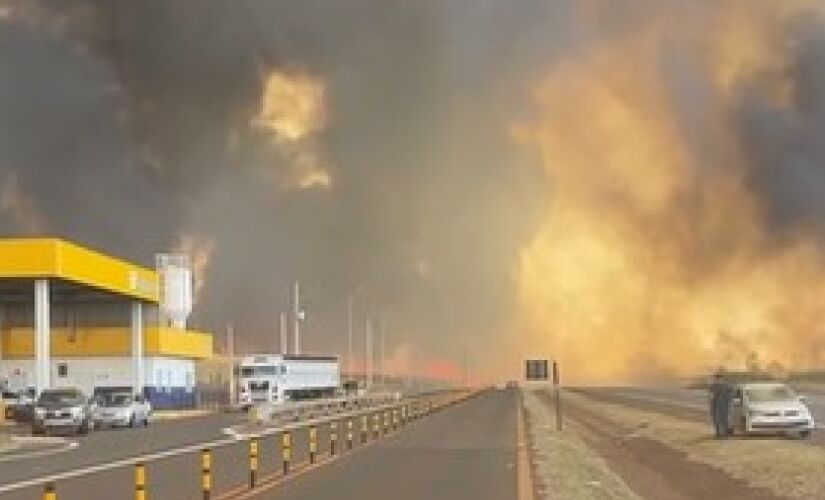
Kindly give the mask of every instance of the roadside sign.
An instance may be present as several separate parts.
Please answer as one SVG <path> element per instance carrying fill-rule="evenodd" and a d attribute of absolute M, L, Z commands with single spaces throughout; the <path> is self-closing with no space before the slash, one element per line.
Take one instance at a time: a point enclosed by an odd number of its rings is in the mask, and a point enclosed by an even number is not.
<path fill-rule="evenodd" d="M 549 364 L 548 360 L 526 360 L 525 365 L 525 379 L 528 381 L 547 381 L 549 378 Z"/>

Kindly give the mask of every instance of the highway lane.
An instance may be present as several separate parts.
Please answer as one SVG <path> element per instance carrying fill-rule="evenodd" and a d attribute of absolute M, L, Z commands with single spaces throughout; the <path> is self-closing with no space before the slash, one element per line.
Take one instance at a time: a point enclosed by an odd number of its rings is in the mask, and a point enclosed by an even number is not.
<path fill-rule="evenodd" d="M 173 437 L 163 434 L 173 442 L 191 446 L 183 452 L 176 447 L 170 446 L 163 447 L 171 455 L 150 460 L 146 466 L 150 499 L 183 499 L 200 497 L 200 451 L 207 441 L 212 441 L 213 465 L 213 494 L 218 494 L 248 486 L 249 441 L 238 441 L 220 434 L 222 427 L 237 421 L 237 416 L 217 415 L 205 422 L 180 421 L 181 426 L 157 425 L 149 428 L 121 431 L 105 431 L 86 437 L 99 446 L 98 439 L 113 439 L 112 446 L 122 448 L 120 456 L 109 455 L 107 460 L 85 454 L 60 463 L 62 457 L 55 456 L 51 459 L 58 463 L 61 473 L 72 463 L 77 470 L 89 462 L 93 465 L 104 465 L 106 470 L 86 472 L 77 477 L 57 479 L 56 484 L 60 500 L 82 500 L 90 498 L 103 498 L 107 500 L 132 499 L 134 466 L 130 463 L 118 463 L 119 459 L 131 460 L 142 450 L 150 450 L 142 442 L 151 437 L 143 433 L 170 426 L 164 433 L 177 431 L 180 435 Z M 260 477 L 280 472 L 282 465 L 281 434 L 277 433 L 259 437 Z M 31 474 L 19 474 L 20 468 L 31 467 L 31 462 L 18 466 L 18 477 L 38 477 L 36 484 L 5 493 L 0 483 L 0 500 L 20 500 L 40 498 L 45 474 L 34 470 Z M 292 432 L 293 440 L 292 457 L 294 465 L 304 463 L 308 457 L 308 429 L 304 427 Z M 318 424 L 318 451 L 323 454 L 329 450 L 329 421 Z M 339 443 L 344 441 L 346 418 L 337 417 Z"/>
<path fill-rule="evenodd" d="M 70 452 L 4 462 L 0 470 L 0 486 L 14 482 L 111 462 L 135 456 L 222 438 L 221 430 L 243 419 L 242 415 L 225 413 L 208 415 L 177 420 L 154 422 L 147 428 L 123 429 L 110 429 L 94 431 L 88 435 L 68 438 L 78 442 L 79 446 Z"/>
<path fill-rule="evenodd" d="M 489 391 L 416 422 L 387 439 L 361 450 L 344 460 L 337 461 L 287 481 L 270 490 L 251 497 L 257 500 L 317 500 L 333 498 L 343 500 L 422 500 L 516 500 L 516 418 L 517 390 Z"/>

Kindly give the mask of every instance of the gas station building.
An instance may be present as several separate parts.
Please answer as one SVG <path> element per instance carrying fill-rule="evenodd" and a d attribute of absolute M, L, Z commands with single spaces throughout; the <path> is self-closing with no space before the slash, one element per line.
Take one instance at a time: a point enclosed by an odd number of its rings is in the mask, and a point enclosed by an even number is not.
<path fill-rule="evenodd" d="M 165 305 L 170 288 L 164 285 L 166 271 L 145 268 L 60 239 L 34 238 L 30 239 L 0 239 L 0 386 L 12 391 L 28 390 L 38 394 L 44 389 L 56 387 L 78 387 L 88 395 L 105 390 L 130 390 L 136 394 L 143 394 L 158 408 L 192 405 L 195 399 L 196 361 L 212 357 L 212 336 L 206 333 L 186 329 L 185 322 L 168 320 Z"/>

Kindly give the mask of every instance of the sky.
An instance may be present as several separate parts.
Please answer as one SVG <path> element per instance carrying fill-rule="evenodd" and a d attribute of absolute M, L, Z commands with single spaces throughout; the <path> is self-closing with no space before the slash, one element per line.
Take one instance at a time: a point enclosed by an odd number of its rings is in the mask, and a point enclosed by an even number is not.
<path fill-rule="evenodd" d="M 556 357 L 572 380 L 596 383 L 689 376 L 719 366 L 818 367 L 825 353 L 822 234 L 825 126 L 825 10 L 817 2 L 629 0 L 574 0 L 268 1 L 181 1 L 0 0 L 0 231 L 6 235 L 57 235 L 151 266 L 155 252 L 185 251 L 195 262 L 197 299 L 192 325 L 216 332 L 218 344 L 227 323 L 234 324 L 240 351 L 276 350 L 279 313 L 288 309 L 290 284 L 300 279 L 305 303 L 304 348 L 316 352 L 346 352 L 347 298 L 354 297 L 358 353 L 367 314 L 384 334 L 389 371 L 459 377 L 466 365 L 476 380 L 518 376 L 523 357 Z"/>

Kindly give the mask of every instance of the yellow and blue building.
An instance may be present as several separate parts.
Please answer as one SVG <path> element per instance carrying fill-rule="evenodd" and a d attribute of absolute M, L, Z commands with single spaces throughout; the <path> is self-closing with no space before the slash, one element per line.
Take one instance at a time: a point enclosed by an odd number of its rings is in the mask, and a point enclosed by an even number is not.
<path fill-rule="evenodd" d="M 13 391 L 29 389 L 36 393 L 51 387 L 78 387 L 88 394 L 116 389 L 146 395 L 156 408 L 187 406 L 195 403 L 197 362 L 212 357 L 212 337 L 208 333 L 190 330 L 176 322 L 168 322 L 163 313 L 162 273 L 106 255 L 61 239 L 37 238 L 33 239 L 0 239 L 0 384 Z"/>

